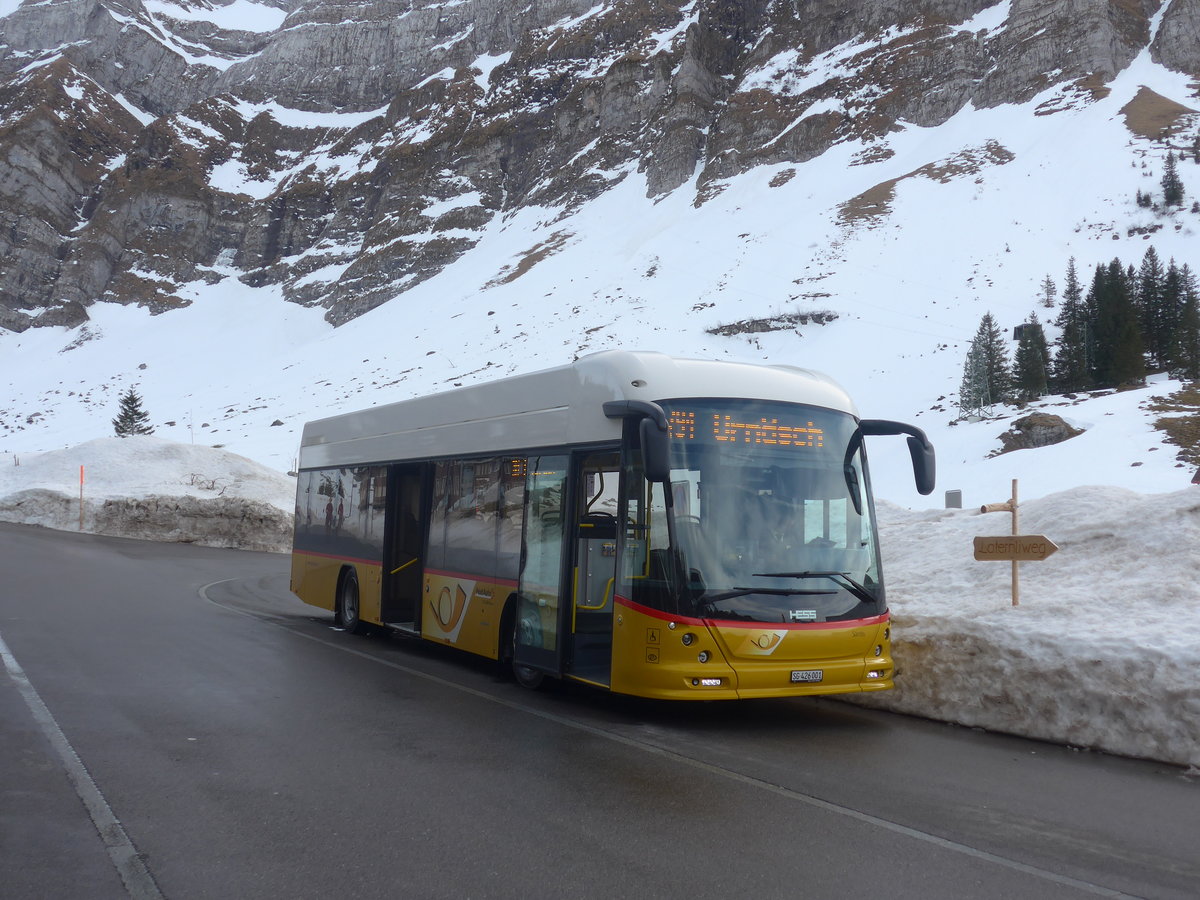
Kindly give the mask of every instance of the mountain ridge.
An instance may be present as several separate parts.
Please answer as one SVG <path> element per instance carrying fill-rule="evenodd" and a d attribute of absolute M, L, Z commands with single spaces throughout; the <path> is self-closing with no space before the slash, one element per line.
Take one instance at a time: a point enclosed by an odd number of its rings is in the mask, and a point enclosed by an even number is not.
<path fill-rule="evenodd" d="M 159 312 L 186 303 L 176 288 L 230 255 L 241 279 L 254 286 L 280 283 L 289 301 L 323 306 L 339 325 L 453 265 L 494 217 L 531 204 L 577 209 L 635 168 L 645 174 L 651 198 L 680 189 L 696 174 L 698 203 L 727 180 L 758 166 L 807 162 L 850 140 L 880 144 L 899 127 L 939 127 L 967 105 L 992 109 L 1059 87 L 1062 102 L 1099 92 L 1145 48 L 1166 67 L 1200 73 L 1200 3 L 951 0 L 917 6 L 881 0 L 850 5 L 724 0 L 514 3 L 503 0 L 422 4 L 410 1 L 233 3 L 220 7 L 188 0 L 65 0 L 21 5 L 0 20 L 0 62 L 8 97 L 0 146 L 28 146 L 43 134 L 42 169 L 30 171 L 6 154 L 0 175 L 8 186 L 6 263 L 0 271 L 0 327 L 82 322 L 81 310 L 98 301 L 141 303 Z M 42 170 L 76 172 L 48 196 L 32 189 Z M 284 124 L 280 110 L 335 116 L 313 124 Z M 428 203 L 466 198 L 451 217 L 427 215 Z M 71 104 L 70 118 L 34 113 Z M 333 265 L 343 269 L 327 281 L 313 275 Z M 248 28 L 230 29 L 236 10 Z"/>

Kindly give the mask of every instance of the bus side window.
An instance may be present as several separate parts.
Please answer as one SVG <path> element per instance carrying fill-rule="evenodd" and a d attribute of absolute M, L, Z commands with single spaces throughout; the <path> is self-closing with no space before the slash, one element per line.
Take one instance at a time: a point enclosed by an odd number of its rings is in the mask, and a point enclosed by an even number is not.
<path fill-rule="evenodd" d="M 441 462 L 436 465 L 434 483 L 434 494 L 430 514 L 430 523 L 426 566 L 441 570 L 445 565 L 445 556 L 448 490 L 452 463 Z"/>
<path fill-rule="evenodd" d="M 516 582 L 519 577 L 527 463 L 523 458 L 506 458 L 501 461 L 500 482 L 500 494 L 498 510 L 497 553 L 496 576 L 500 579 Z"/>

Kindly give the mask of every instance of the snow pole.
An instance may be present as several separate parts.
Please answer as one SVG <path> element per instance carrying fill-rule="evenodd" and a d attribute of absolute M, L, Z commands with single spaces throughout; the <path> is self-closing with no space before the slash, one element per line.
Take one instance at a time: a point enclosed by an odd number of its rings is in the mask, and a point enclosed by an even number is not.
<path fill-rule="evenodd" d="M 980 508 L 980 513 L 997 512 L 1005 511 L 1011 513 L 1012 522 L 1011 533 L 1015 539 L 1019 536 L 1018 480 L 1014 478 L 1012 482 L 1012 494 L 1010 499 L 1002 503 L 986 504 Z M 1012 600 L 1012 606 L 1019 606 L 1019 563 L 1015 555 L 1005 551 L 1002 555 L 990 555 L 981 557 L 977 546 L 976 559 L 987 558 L 1005 560 L 1011 560 L 1012 574 L 1011 580 L 1012 584 L 1011 594 Z"/>
<path fill-rule="evenodd" d="M 1015 477 L 1012 482 L 1011 508 L 1012 518 L 1012 535 L 1015 537 L 1019 535 L 1019 528 L 1018 481 Z M 1016 558 L 1011 561 L 1012 571 L 1012 607 L 1019 606 L 1019 562 Z"/>
<path fill-rule="evenodd" d="M 82 531 L 84 527 L 84 482 L 85 480 L 84 465 L 81 464 L 79 478 L 80 491 L 79 504 L 79 530 Z"/>

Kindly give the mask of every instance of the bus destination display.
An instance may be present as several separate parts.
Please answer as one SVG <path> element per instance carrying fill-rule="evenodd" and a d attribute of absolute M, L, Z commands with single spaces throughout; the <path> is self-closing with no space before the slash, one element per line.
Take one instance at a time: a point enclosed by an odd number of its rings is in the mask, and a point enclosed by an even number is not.
<path fill-rule="evenodd" d="M 774 416 L 748 417 L 716 412 L 698 415 L 694 410 L 673 409 L 667 414 L 671 440 L 686 441 L 744 443 L 797 448 L 823 448 L 825 431 L 806 418 L 791 421 Z"/>

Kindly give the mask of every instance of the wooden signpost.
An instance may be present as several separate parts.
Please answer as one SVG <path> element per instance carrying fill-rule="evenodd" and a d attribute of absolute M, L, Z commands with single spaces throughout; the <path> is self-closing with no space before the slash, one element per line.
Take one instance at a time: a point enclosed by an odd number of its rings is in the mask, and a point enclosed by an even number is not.
<path fill-rule="evenodd" d="M 985 504 L 980 509 L 980 513 L 1007 511 L 1012 515 L 1012 535 L 994 537 L 980 536 L 974 537 L 974 559 L 982 561 L 1012 561 L 1012 606 L 1019 606 L 1019 562 L 1044 560 L 1058 550 L 1058 546 L 1045 535 L 1022 535 L 1018 534 L 1019 524 L 1018 485 L 1017 479 L 1012 479 L 1012 498 L 1002 503 Z"/>

